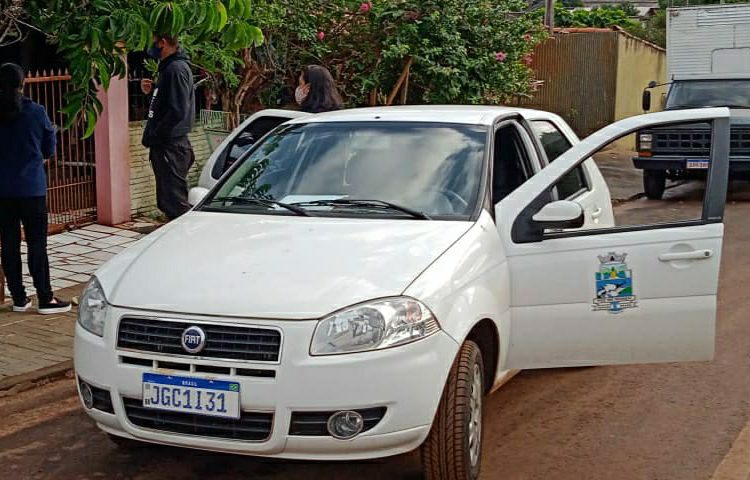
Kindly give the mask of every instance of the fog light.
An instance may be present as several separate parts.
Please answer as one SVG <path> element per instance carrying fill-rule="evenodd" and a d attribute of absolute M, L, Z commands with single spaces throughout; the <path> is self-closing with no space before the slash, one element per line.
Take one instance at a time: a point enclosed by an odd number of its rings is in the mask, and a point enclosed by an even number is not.
<path fill-rule="evenodd" d="M 354 411 L 341 411 L 335 413 L 329 417 L 327 424 L 328 433 L 335 438 L 340 439 L 350 439 L 361 433 L 364 427 L 364 420 L 361 414 Z"/>
<path fill-rule="evenodd" d="M 92 409 L 94 405 L 94 397 L 93 392 L 90 386 L 84 382 L 80 382 L 80 389 L 81 395 L 84 405 L 88 409 Z"/>

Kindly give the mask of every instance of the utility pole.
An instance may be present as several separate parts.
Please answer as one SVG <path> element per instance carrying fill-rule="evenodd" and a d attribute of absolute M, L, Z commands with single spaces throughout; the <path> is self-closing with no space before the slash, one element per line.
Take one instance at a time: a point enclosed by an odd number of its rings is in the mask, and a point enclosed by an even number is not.
<path fill-rule="evenodd" d="M 554 4 L 555 0 L 545 0 L 545 14 L 544 23 L 548 27 L 550 35 L 554 32 Z"/>

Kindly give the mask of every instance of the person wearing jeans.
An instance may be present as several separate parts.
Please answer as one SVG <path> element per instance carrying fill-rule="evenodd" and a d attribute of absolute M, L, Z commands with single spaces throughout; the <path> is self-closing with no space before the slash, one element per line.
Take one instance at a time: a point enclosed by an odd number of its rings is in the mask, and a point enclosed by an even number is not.
<path fill-rule="evenodd" d="M 7 63 L 0 66 L 0 167 L 0 254 L 2 265 L 13 301 L 13 312 L 26 312 L 33 303 L 27 295 L 23 282 L 23 271 L 21 250 L 22 226 L 28 248 L 28 265 L 37 294 L 39 314 L 51 314 L 70 311 L 70 303 L 55 297 L 51 287 L 47 246 L 48 217 L 46 203 L 47 182 L 44 161 L 55 153 L 56 131 L 50 121 L 44 108 L 22 95 L 24 72 L 18 65 Z"/>

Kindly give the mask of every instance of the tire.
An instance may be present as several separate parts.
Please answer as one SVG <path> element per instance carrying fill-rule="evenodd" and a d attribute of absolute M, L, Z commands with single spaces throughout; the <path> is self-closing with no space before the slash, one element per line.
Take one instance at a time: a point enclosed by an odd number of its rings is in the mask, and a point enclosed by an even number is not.
<path fill-rule="evenodd" d="M 462 346 L 451 368 L 430 433 L 421 448 L 422 463 L 426 480 L 475 480 L 479 478 L 483 432 L 482 411 L 482 401 L 484 394 L 483 361 L 480 349 L 474 341 L 467 341 Z"/>
<path fill-rule="evenodd" d="M 658 170 L 643 170 L 643 184 L 646 197 L 653 200 L 658 200 L 662 199 L 666 186 L 666 172 Z"/>

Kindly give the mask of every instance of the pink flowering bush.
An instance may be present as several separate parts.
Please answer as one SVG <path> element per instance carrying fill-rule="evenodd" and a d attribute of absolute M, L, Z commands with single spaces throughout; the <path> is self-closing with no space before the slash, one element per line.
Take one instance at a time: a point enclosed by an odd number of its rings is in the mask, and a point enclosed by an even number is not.
<path fill-rule="evenodd" d="M 528 59 L 534 46 L 546 36 L 538 13 L 527 13 L 526 0 L 481 0 L 474 2 L 459 0 L 328 0 L 317 2 L 297 0 L 266 0 L 256 5 L 256 10 L 271 12 L 276 8 L 277 22 L 265 22 L 266 46 L 263 59 L 277 67 L 276 88 L 265 93 L 263 104 L 275 103 L 279 91 L 292 83 L 300 70 L 307 64 L 322 64 L 330 69 L 349 105 L 384 104 L 404 70 L 405 64 L 410 63 L 407 101 L 411 103 L 486 103 L 505 102 L 515 96 L 529 92 L 533 81 Z"/>

